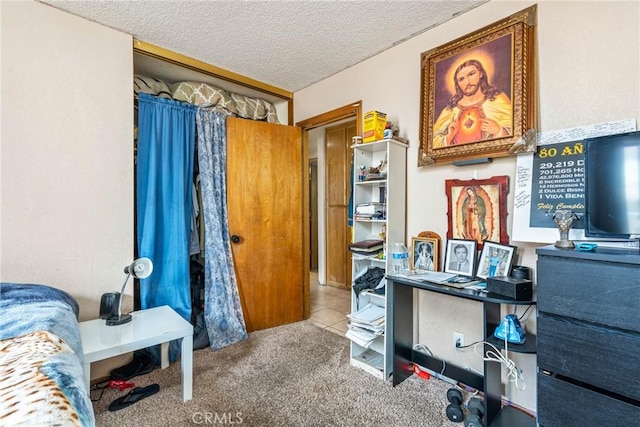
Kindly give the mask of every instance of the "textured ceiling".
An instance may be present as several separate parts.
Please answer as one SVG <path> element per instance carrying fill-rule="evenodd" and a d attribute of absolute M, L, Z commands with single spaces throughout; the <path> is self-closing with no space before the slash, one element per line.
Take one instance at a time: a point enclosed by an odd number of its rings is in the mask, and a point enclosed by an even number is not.
<path fill-rule="evenodd" d="M 220 0 L 198 1 L 93 1 L 39 0 L 54 7 L 102 24 L 131 35 L 135 38 L 266 83 L 294 92 L 358 63 L 475 7 L 488 0 L 432 1 L 375 0 L 361 1 L 332 1 L 320 0 L 260 1 Z"/>

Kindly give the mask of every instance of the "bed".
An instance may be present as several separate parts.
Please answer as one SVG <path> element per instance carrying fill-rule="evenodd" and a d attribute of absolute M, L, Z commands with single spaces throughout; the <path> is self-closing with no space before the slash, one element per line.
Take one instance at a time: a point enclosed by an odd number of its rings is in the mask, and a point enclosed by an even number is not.
<path fill-rule="evenodd" d="M 78 302 L 66 292 L 49 286 L 32 284 L 0 283 L 0 426 L 50 426 L 54 425 L 75 426 L 95 426 L 95 418 L 90 398 L 85 385 L 82 364 L 83 355 L 78 324 Z"/>

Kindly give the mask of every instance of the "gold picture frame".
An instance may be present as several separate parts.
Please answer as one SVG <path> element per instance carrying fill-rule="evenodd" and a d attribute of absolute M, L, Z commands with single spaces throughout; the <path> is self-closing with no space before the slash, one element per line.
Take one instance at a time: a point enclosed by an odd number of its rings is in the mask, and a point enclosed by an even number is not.
<path fill-rule="evenodd" d="M 419 269 L 433 271 L 439 271 L 439 239 L 428 237 L 412 237 L 411 254 L 411 269 L 414 270 Z"/>
<path fill-rule="evenodd" d="M 526 151 L 535 151 L 535 126 L 536 122 L 535 63 L 535 36 L 536 6 L 534 5 L 509 17 L 434 49 L 421 54 L 421 134 L 418 158 L 418 166 L 465 161 L 482 158 L 495 158 Z"/>

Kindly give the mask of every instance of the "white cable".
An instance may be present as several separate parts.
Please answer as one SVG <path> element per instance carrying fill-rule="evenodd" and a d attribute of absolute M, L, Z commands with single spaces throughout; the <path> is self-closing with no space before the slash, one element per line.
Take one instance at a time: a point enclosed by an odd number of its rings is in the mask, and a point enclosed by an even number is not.
<path fill-rule="evenodd" d="M 475 373 L 481 376 L 485 375 L 484 374 L 484 373 L 472 367 L 469 366 L 465 368 L 467 369 L 467 370 Z"/>
<path fill-rule="evenodd" d="M 413 349 L 427 354 L 432 357 L 434 357 L 433 353 L 431 351 L 426 345 L 420 343 L 413 345 Z M 440 372 L 440 376 L 444 376 L 444 372 L 446 369 L 446 361 L 442 360 L 441 359 L 442 364 L 442 368 Z"/>
<path fill-rule="evenodd" d="M 419 343 L 418 343 L 413 346 L 414 351 L 415 350 L 420 351 L 429 355 L 433 357 L 433 353 L 431 351 L 426 345 Z"/>
<path fill-rule="evenodd" d="M 439 373 L 426 368 L 421 367 L 416 362 L 413 366 L 417 366 L 420 371 L 425 372 L 432 376 L 441 380 L 457 386 L 457 381 L 450 378 L 444 375 L 446 368 L 446 361 L 440 360 L 442 363 L 442 368 Z M 419 343 L 413 345 L 413 350 L 419 351 L 428 355 L 435 358 L 433 353 L 426 345 Z"/>
<path fill-rule="evenodd" d="M 496 362 L 502 363 L 507 369 L 509 382 L 514 382 L 519 391 L 525 390 L 526 385 L 521 372 L 512 360 L 508 358 L 508 352 L 506 342 L 505 343 L 505 347 L 506 355 L 502 355 L 501 351 L 492 344 L 483 340 L 474 345 L 474 352 L 485 361 Z M 488 350 L 485 357 L 477 351 L 477 346 L 481 344 L 486 344 L 493 348 L 493 350 Z"/>

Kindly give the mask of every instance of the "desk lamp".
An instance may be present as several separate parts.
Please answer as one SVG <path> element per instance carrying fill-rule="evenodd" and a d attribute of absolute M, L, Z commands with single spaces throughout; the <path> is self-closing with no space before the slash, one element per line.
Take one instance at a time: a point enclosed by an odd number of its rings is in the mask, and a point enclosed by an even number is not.
<path fill-rule="evenodd" d="M 114 293 L 104 294 L 102 298 L 100 311 L 101 317 L 106 319 L 106 325 L 111 326 L 119 325 L 130 322 L 133 317 L 129 314 L 122 315 L 121 310 L 123 296 L 126 285 L 130 276 L 135 278 L 142 279 L 149 277 L 153 270 L 153 262 L 148 258 L 140 258 L 135 260 L 129 265 L 124 267 L 124 271 L 126 277 L 121 289 L 121 293 Z M 115 313 L 115 307 L 117 303 L 117 313 Z"/>

